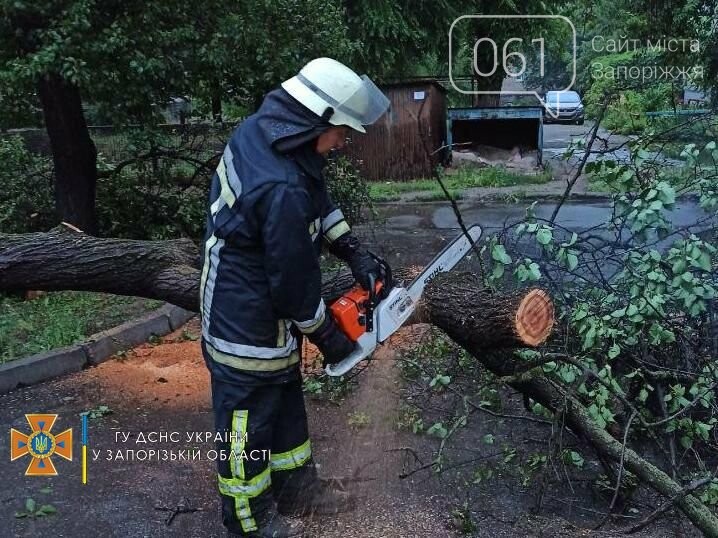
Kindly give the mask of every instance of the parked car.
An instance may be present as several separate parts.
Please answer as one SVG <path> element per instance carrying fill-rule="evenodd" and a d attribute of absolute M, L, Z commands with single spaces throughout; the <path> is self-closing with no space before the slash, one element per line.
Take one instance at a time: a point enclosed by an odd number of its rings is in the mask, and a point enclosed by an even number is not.
<path fill-rule="evenodd" d="M 581 126 L 584 122 L 584 107 L 581 99 L 578 93 L 574 91 L 550 91 L 545 94 L 544 114 L 543 119 L 544 123 L 559 122 L 575 123 Z"/>

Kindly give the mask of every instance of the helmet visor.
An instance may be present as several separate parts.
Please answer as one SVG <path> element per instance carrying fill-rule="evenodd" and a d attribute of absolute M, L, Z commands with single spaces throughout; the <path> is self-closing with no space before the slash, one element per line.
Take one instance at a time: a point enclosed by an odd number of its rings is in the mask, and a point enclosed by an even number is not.
<path fill-rule="evenodd" d="M 337 109 L 357 120 L 363 125 L 370 125 L 376 122 L 389 108 L 390 101 L 373 82 L 367 75 L 361 75 L 362 83 L 355 93 L 351 95 L 348 99 L 336 106 Z"/>

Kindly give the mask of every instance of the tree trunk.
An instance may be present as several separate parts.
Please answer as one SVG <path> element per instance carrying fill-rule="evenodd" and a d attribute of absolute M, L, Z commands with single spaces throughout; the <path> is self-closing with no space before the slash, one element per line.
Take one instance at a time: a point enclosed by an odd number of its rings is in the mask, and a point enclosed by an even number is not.
<path fill-rule="evenodd" d="M 493 31 L 492 21 L 481 19 L 473 20 L 474 33 L 473 42 L 476 46 L 472 49 L 472 63 L 471 67 L 472 89 L 477 91 L 492 92 L 487 94 L 473 94 L 472 105 L 476 107 L 494 107 L 500 105 L 500 92 L 504 77 L 504 73 L 500 49 L 496 56 L 490 41 L 485 41 L 477 45 L 479 40 L 492 35 Z"/>
<path fill-rule="evenodd" d="M 198 247 L 188 239 L 168 241 L 146 241 L 98 238 L 81 232 L 66 224 L 46 233 L 16 234 L 0 234 L 0 290 L 30 289 L 35 290 L 54 290 L 73 289 L 161 299 L 194 311 L 199 309 L 200 260 Z M 476 326 L 475 336 L 481 339 L 483 348 L 500 348 L 538 345 L 546 340 L 553 326 L 553 305 L 543 290 L 524 291 L 499 295 L 464 286 L 464 279 L 472 279 L 472 273 L 458 273 L 437 290 L 435 303 L 429 303 L 429 311 L 416 313 L 414 323 L 447 315 L 438 305 L 453 305 L 467 312 L 482 313 L 474 319 Z M 323 285 L 322 296 L 330 303 L 354 285 L 354 278 L 347 272 L 335 275 Z M 397 281 L 414 279 L 417 268 L 396 268 L 393 272 Z"/>
<path fill-rule="evenodd" d="M 223 118 L 222 117 L 222 98 L 221 87 L 217 79 L 213 79 L 210 83 L 211 99 L 211 112 L 213 121 L 217 123 L 221 123 Z"/>
<path fill-rule="evenodd" d="M 50 232 L 42 233 L 0 235 L 0 290 L 68 290 L 101 291 L 122 295 L 139 296 L 164 300 L 191 310 L 197 310 L 199 305 L 199 250 L 191 240 L 157 241 L 138 241 L 118 239 L 102 239 L 76 231 L 69 227 L 58 227 Z"/>
<path fill-rule="evenodd" d="M 80 92 L 76 86 L 66 81 L 58 75 L 47 75 L 38 81 L 38 90 L 53 156 L 55 179 L 55 196 L 57 212 L 62 221 L 69 223 L 92 235 L 98 231 L 95 210 L 95 199 L 97 175 L 97 151 L 89 133 L 82 108 Z"/>
<path fill-rule="evenodd" d="M 527 371 L 527 363 L 512 352 L 511 348 L 541 343 L 549 334 L 553 321 L 553 308 L 547 295 L 540 290 L 493 293 L 482 288 L 479 277 L 470 273 L 447 273 L 436 276 L 425 290 L 422 305 L 413 321 L 427 321 L 436 325 L 497 376 L 508 377 L 511 386 L 556 413 L 564 414 L 566 425 L 589 442 L 600 454 L 617 462 L 623 457 L 625 467 L 652 489 L 674 501 L 683 512 L 705 535 L 718 538 L 718 518 L 693 494 L 684 495 L 681 486 L 660 469 L 639 455 L 593 421 L 584 402 L 577 397 L 571 387 L 543 375 L 540 367 Z M 188 240 L 168 241 L 138 241 L 94 238 L 65 226 L 46 233 L 11 235 L 0 234 L 0 290 L 25 289 L 59 290 L 68 289 L 90 290 L 162 299 L 195 311 L 199 308 L 199 249 Z M 351 276 L 345 273 L 323 284 L 323 297 L 330 302 L 354 284 Z M 410 279 L 416 274 L 416 268 L 398 268 L 394 271 L 397 280 Z"/>
<path fill-rule="evenodd" d="M 531 290 L 520 289 L 513 292 L 497 294 L 482 287 L 473 273 L 447 273 L 432 281 L 430 292 L 425 296 L 421 317 L 440 327 L 452 325 L 457 311 L 470 316 L 468 320 L 461 320 L 462 330 L 471 324 L 470 335 L 472 346 L 478 349 L 490 349 L 513 348 L 527 345 L 536 346 L 544 342 L 550 334 L 553 327 L 554 315 L 552 302 L 545 291 L 537 289 Z M 451 309 L 446 309 L 446 305 L 451 305 Z"/>

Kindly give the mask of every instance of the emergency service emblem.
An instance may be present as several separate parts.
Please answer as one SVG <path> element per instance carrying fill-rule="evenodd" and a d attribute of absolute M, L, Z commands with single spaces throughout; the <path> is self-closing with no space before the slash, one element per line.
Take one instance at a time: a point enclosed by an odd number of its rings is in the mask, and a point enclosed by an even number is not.
<path fill-rule="evenodd" d="M 26 414 L 25 416 L 32 430 L 28 435 L 12 428 L 10 432 L 11 462 L 28 454 L 31 458 L 25 476 L 52 476 L 58 474 L 51 458 L 54 454 L 72 462 L 72 428 L 68 429 L 56 435 L 50 433 L 58 415 L 54 414 Z"/>

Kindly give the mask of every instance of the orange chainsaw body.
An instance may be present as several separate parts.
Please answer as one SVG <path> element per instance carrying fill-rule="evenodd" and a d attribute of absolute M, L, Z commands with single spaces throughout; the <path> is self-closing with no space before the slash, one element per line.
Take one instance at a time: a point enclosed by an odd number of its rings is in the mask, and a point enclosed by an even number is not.
<path fill-rule="evenodd" d="M 370 299 L 370 292 L 364 289 L 361 286 L 357 285 L 330 305 L 330 310 L 336 322 L 344 334 L 351 340 L 355 342 L 367 331 L 367 309 Z M 376 295 L 378 296 L 384 284 L 380 281 L 376 283 Z"/>

